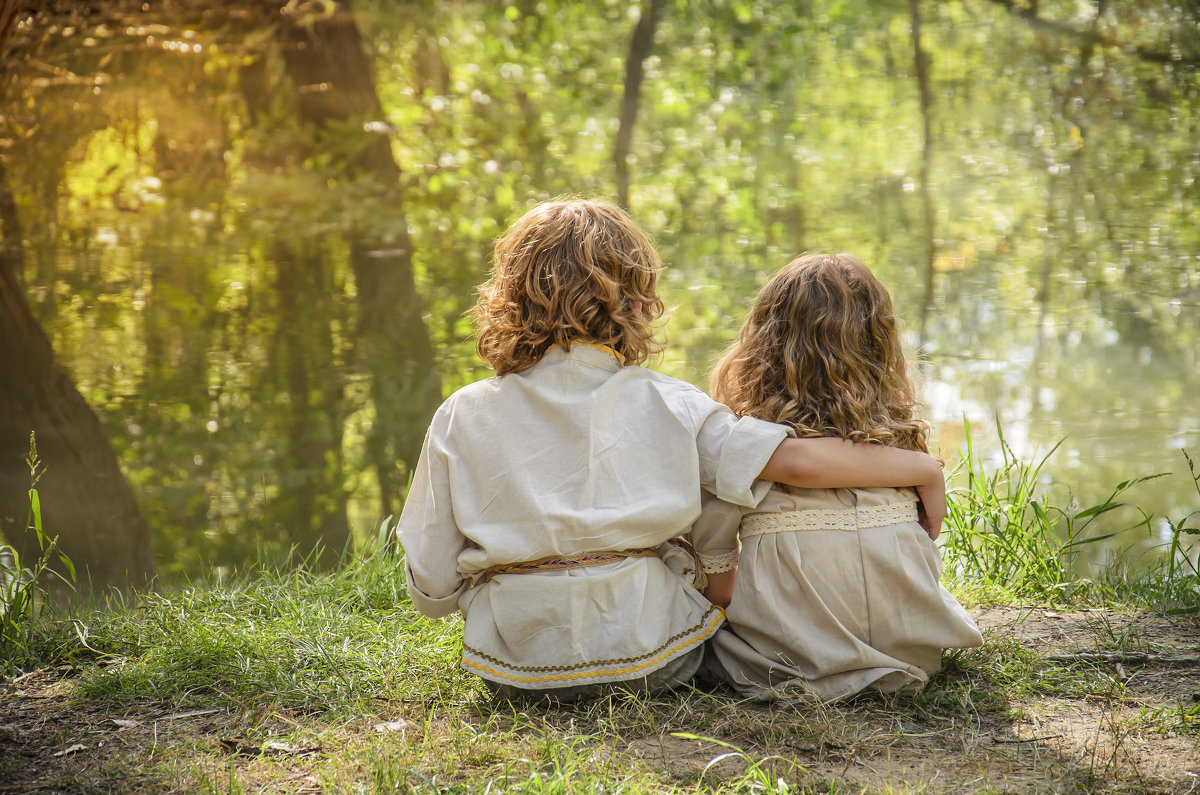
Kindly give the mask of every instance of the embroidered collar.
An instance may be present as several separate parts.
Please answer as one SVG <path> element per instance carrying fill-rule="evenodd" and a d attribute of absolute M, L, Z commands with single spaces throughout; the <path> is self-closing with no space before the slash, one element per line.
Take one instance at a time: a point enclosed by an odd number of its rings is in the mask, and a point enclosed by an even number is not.
<path fill-rule="evenodd" d="M 620 370 L 624 365 L 624 357 L 612 348 L 601 344 L 582 341 L 572 341 L 569 352 L 564 346 L 556 345 L 549 348 L 543 356 L 538 365 L 549 364 L 571 360 L 613 372 Z"/>
<path fill-rule="evenodd" d="M 610 346 L 579 340 L 571 340 L 570 343 L 571 348 L 580 347 L 590 348 L 604 352 L 615 358 L 621 365 L 625 365 L 625 356 Z"/>

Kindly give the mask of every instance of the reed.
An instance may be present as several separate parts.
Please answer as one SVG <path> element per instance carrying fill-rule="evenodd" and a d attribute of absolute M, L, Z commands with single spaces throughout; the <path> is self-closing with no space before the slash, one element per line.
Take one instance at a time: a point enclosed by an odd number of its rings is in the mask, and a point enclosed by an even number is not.
<path fill-rule="evenodd" d="M 1151 516 L 1125 497 L 1139 484 L 1171 473 L 1159 473 L 1135 477 L 1117 484 L 1103 501 L 1083 508 L 1070 500 L 1064 505 L 1055 505 L 1046 482 L 1045 465 L 1061 443 L 1039 458 L 1027 463 L 1015 455 L 997 424 L 1001 462 L 989 470 L 976 450 L 969 423 L 965 423 L 966 447 L 959 450 L 960 466 L 951 476 L 951 483 L 966 481 L 950 490 L 947 530 L 943 537 L 943 557 L 946 581 L 978 602 L 1036 601 L 1047 604 L 1086 606 L 1102 605 L 1144 609 L 1175 615 L 1200 613 L 1200 551 L 1191 540 L 1200 534 L 1200 508 L 1180 518 Z M 1119 545 L 1096 571 L 1082 572 L 1079 559 L 1085 548 L 1137 530 L 1149 532 L 1156 522 L 1166 525 L 1170 539 L 1153 552 L 1130 559 L 1127 545 Z M 1200 474 L 1187 450 L 1181 452 L 1200 505 Z M 1102 530 L 1099 523 L 1102 517 L 1108 526 Z"/>

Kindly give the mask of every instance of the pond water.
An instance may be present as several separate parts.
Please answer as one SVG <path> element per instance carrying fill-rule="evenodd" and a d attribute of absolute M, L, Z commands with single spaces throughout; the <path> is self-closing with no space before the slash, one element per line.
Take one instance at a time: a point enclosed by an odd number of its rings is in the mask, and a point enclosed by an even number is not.
<path fill-rule="evenodd" d="M 491 241 L 533 201 L 563 194 L 613 195 L 613 155 L 633 13 L 623 4 L 435 4 L 418 22 L 387 4 L 362 2 L 358 17 L 368 48 L 376 56 L 379 117 L 358 126 L 387 140 L 400 175 L 401 198 L 382 198 L 338 170 L 338 146 L 313 135 L 286 98 L 312 92 L 283 67 L 268 30 L 122 27 L 77 21 L 37 51 L 71 74 L 103 74 L 102 82 L 33 82 L 8 90 L 9 175 L 27 229 L 25 278 L 33 308 L 75 381 L 100 415 L 155 534 L 156 553 L 166 577 L 235 566 L 346 524 L 360 536 L 395 509 L 407 469 L 371 460 L 372 429 L 382 409 L 371 389 L 388 372 L 364 349 L 357 235 L 365 227 L 385 230 L 367 257 L 408 257 L 443 393 L 488 374 L 474 356 L 466 312 L 485 277 Z M 928 76 L 915 69 L 909 9 L 837 4 L 716 3 L 695 16 L 667 13 L 647 61 L 630 163 L 632 213 L 653 235 L 667 262 L 663 290 L 672 309 L 660 370 L 699 383 L 735 332 L 757 286 L 794 256 L 805 251 L 849 251 L 869 263 L 892 289 L 920 375 L 936 444 L 952 469 L 970 427 L 979 454 L 993 467 L 1000 433 L 1022 460 L 1037 460 L 1059 444 L 1042 472 L 1046 491 L 1060 504 L 1093 505 L 1124 480 L 1161 473 L 1123 496 L 1154 517 L 1149 529 L 1087 550 L 1090 563 L 1127 549 L 1132 558 L 1165 542 L 1166 525 L 1200 506 L 1182 451 L 1200 459 L 1200 90 L 1195 68 L 1136 57 L 1132 49 L 1081 47 L 1078 39 L 1041 33 L 1000 7 L 926 3 Z M 1167 9 L 1111 9 L 1103 22 L 1114 39 L 1170 40 L 1186 26 Z M 249 94 L 250 65 L 265 66 L 261 78 L 275 101 L 259 107 Z M 1097 533 L 1136 522 L 1131 508 L 1096 522 Z M 91 25 L 107 54 L 74 45 Z"/>
<path fill-rule="evenodd" d="M 1178 344 L 1200 326 L 1200 305 L 1168 299 L 1169 314 L 1182 330 L 1148 328 L 1133 298 L 1108 319 L 1091 312 L 1055 310 L 1002 293 L 987 279 L 963 273 L 946 280 L 948 294 L 938 298 L 924 340 L 914 331 L 907 336 L 911 351 L 920 351 L 919 380 L 928 417 L 934 424 L 933 443 L 952 473 L 960 465 L 970 434 L 975 453 L 992 472 L 1003 464 L 1002 440 L 1023 463 L 1045 462 L 1039 482 L 1049 505 L 1084 508 L 1104 502 L 1123 481 L 1158 475 L 1125 490 L 1118 500 L 1131 506 L 1098 518 L 1091 531 L 1097 535 L 1139 523 L 1143 510 L 1153 521 L 1110 541 L 1084 548 L 1080 563 L 1084 572 L 1118 554 L 1134 565 L 1147 564 L 1172 537 L 1166 519 L 1181 520 L 1200 505 L 1184 453 L 1200 460 L 1200 374 L 1195 346 Z M 668 358 L 667 368 L 703 385 L 714 353 L 692 358 L 676 350 Z M 964 478 L 952 476 L 952 485 L 964 486 Z"/>

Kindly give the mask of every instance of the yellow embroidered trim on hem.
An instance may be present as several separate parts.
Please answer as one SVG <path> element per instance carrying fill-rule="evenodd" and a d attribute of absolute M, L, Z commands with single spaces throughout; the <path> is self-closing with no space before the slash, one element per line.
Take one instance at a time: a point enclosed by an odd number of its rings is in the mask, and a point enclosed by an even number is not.
<path fill-rule="evenodd" d="M 463 643 L 464 654 L 469 652 L 493 663 L 515 670 L 536 672 L 559 671 L 565 671 L 605 665 L 610 665 L 628 663 L 636 663 L 657 654 L 668 646 L 685 637 L 703 629 L 703 625 L 714 611 L 719 611 L 723 617 L 724 610 L 719 605 L 710 605 L 696 625 L 684 629 L 669 638 L 659 648 L 635 657 L 608 659 L 596 661 L 589 661 L 563 666 L 523 666 L 511 664 L 490 656 Z"/>
<path fill-rule="evenodd" d="M 588 342 L 580 340 L 571 340 L 569 344 L 572 346 L 580 346 L 595 349 L 609 354 L 616 358 L 623 366 L 627 358 L 612 347 L 596 343 Z"/>
<path fill-rule="evenodd" d="M 725 619 L 724 611 L 718 606 L 714 605 L 707 611 L 698 625 L 675 636 L 686 635 L 701 631 L 701 634 L 695 634 L 668 648 L 663 648 L 629 660 L 646 659 L 644 663 L 618 668 L 574 672 L 541 676 L 521 676 L 494 669 L 466 658 L 466 651 L 486 656 L 464 645 L 463 666 L 516 682 L 530 683 L 539 682 L 557 682 L 636 673 L 647 669 L 659 662 L 666 660 L 680 652 L 705 640 L 712 635 Z M 589 665 L 602 665 L 614 662 L 625 662 L 623 661 L 600 661 Z M 704 625 L 706 619 L 715 610 L 716 614 L 713 620 Z"/>

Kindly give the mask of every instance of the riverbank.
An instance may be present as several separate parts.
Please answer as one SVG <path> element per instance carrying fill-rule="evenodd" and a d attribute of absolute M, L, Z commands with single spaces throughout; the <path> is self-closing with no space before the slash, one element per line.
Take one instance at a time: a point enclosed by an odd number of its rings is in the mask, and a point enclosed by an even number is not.
<path fill-rule="evenodd" d="M 984 648 L 947 655 L 944 670 L 916 697 L 870 697 L 835 706 L 806 703 L 769 707 L 740 703 L 729 693 L 684 692 L 653 699 L 617 696 L 566 709 L 517 708 L 490 700 L 480 685 L 457 667 L 458 621 L 429 621 L 411 610 L 393 555 L 377 552 L 329 574 L 265 573 L 243 583 L 166 595 L 150 594 L 123 605 L 45 624 L 30 652 L 40 662 L 0 682 L 0 792 L 610 792 L 993 792 L 1200 792 L 1200 624 L 1195 615 L 1164 615 L 1130 607 L 972 606 L 987 639 Z"/>
<path fill-rule="evenodd" d="M 459 668 L 461 619 L 429 620 L 416 612 L 404 589 L 402 560 L 387 522 L 333 572 L 261 566 L 243 579 L 177 591 L 126 596 L 100 610 L 39 614 L 35 580 L 19 587 L 2 615 L 5 678 L 0 680 L 0 793 L 401 792 L 991 792 L 1200 793 L 1200 568 L 1188 546 L 1199 512 L 1166 521 L 1172 537 L 1155 564 L 1131 570 L 1117 557 L 1092 578 L 1073 573 L 1079 550 L 1106 537 L 1092 525 L 1100 517 L 1128 517 L 1115 526 L 1147 529 L 1153 520 L 1121 498 L 1137 480 L 1122 482 L 1100 505 L 1049 505 L 1039 492 L 1041 462 L 1023 464 L 1006 452 L 999 465 L 985 469 L 971 447 L 969 432 L 942 549 L 947 583 L 985 630 L 984 647 L 944 654 L 943 670 L 917 695 L 865 697 L 835 706 L 802 701 L 768 707 L 740 702 L 729 692 L 682 691 L 654 698 L 620 695 L 565 708 L 520 708 L 490 699 L 481 684 Z M 1188 457 L 1189 476 L 1200 497 L 1200 476 Z"/>

